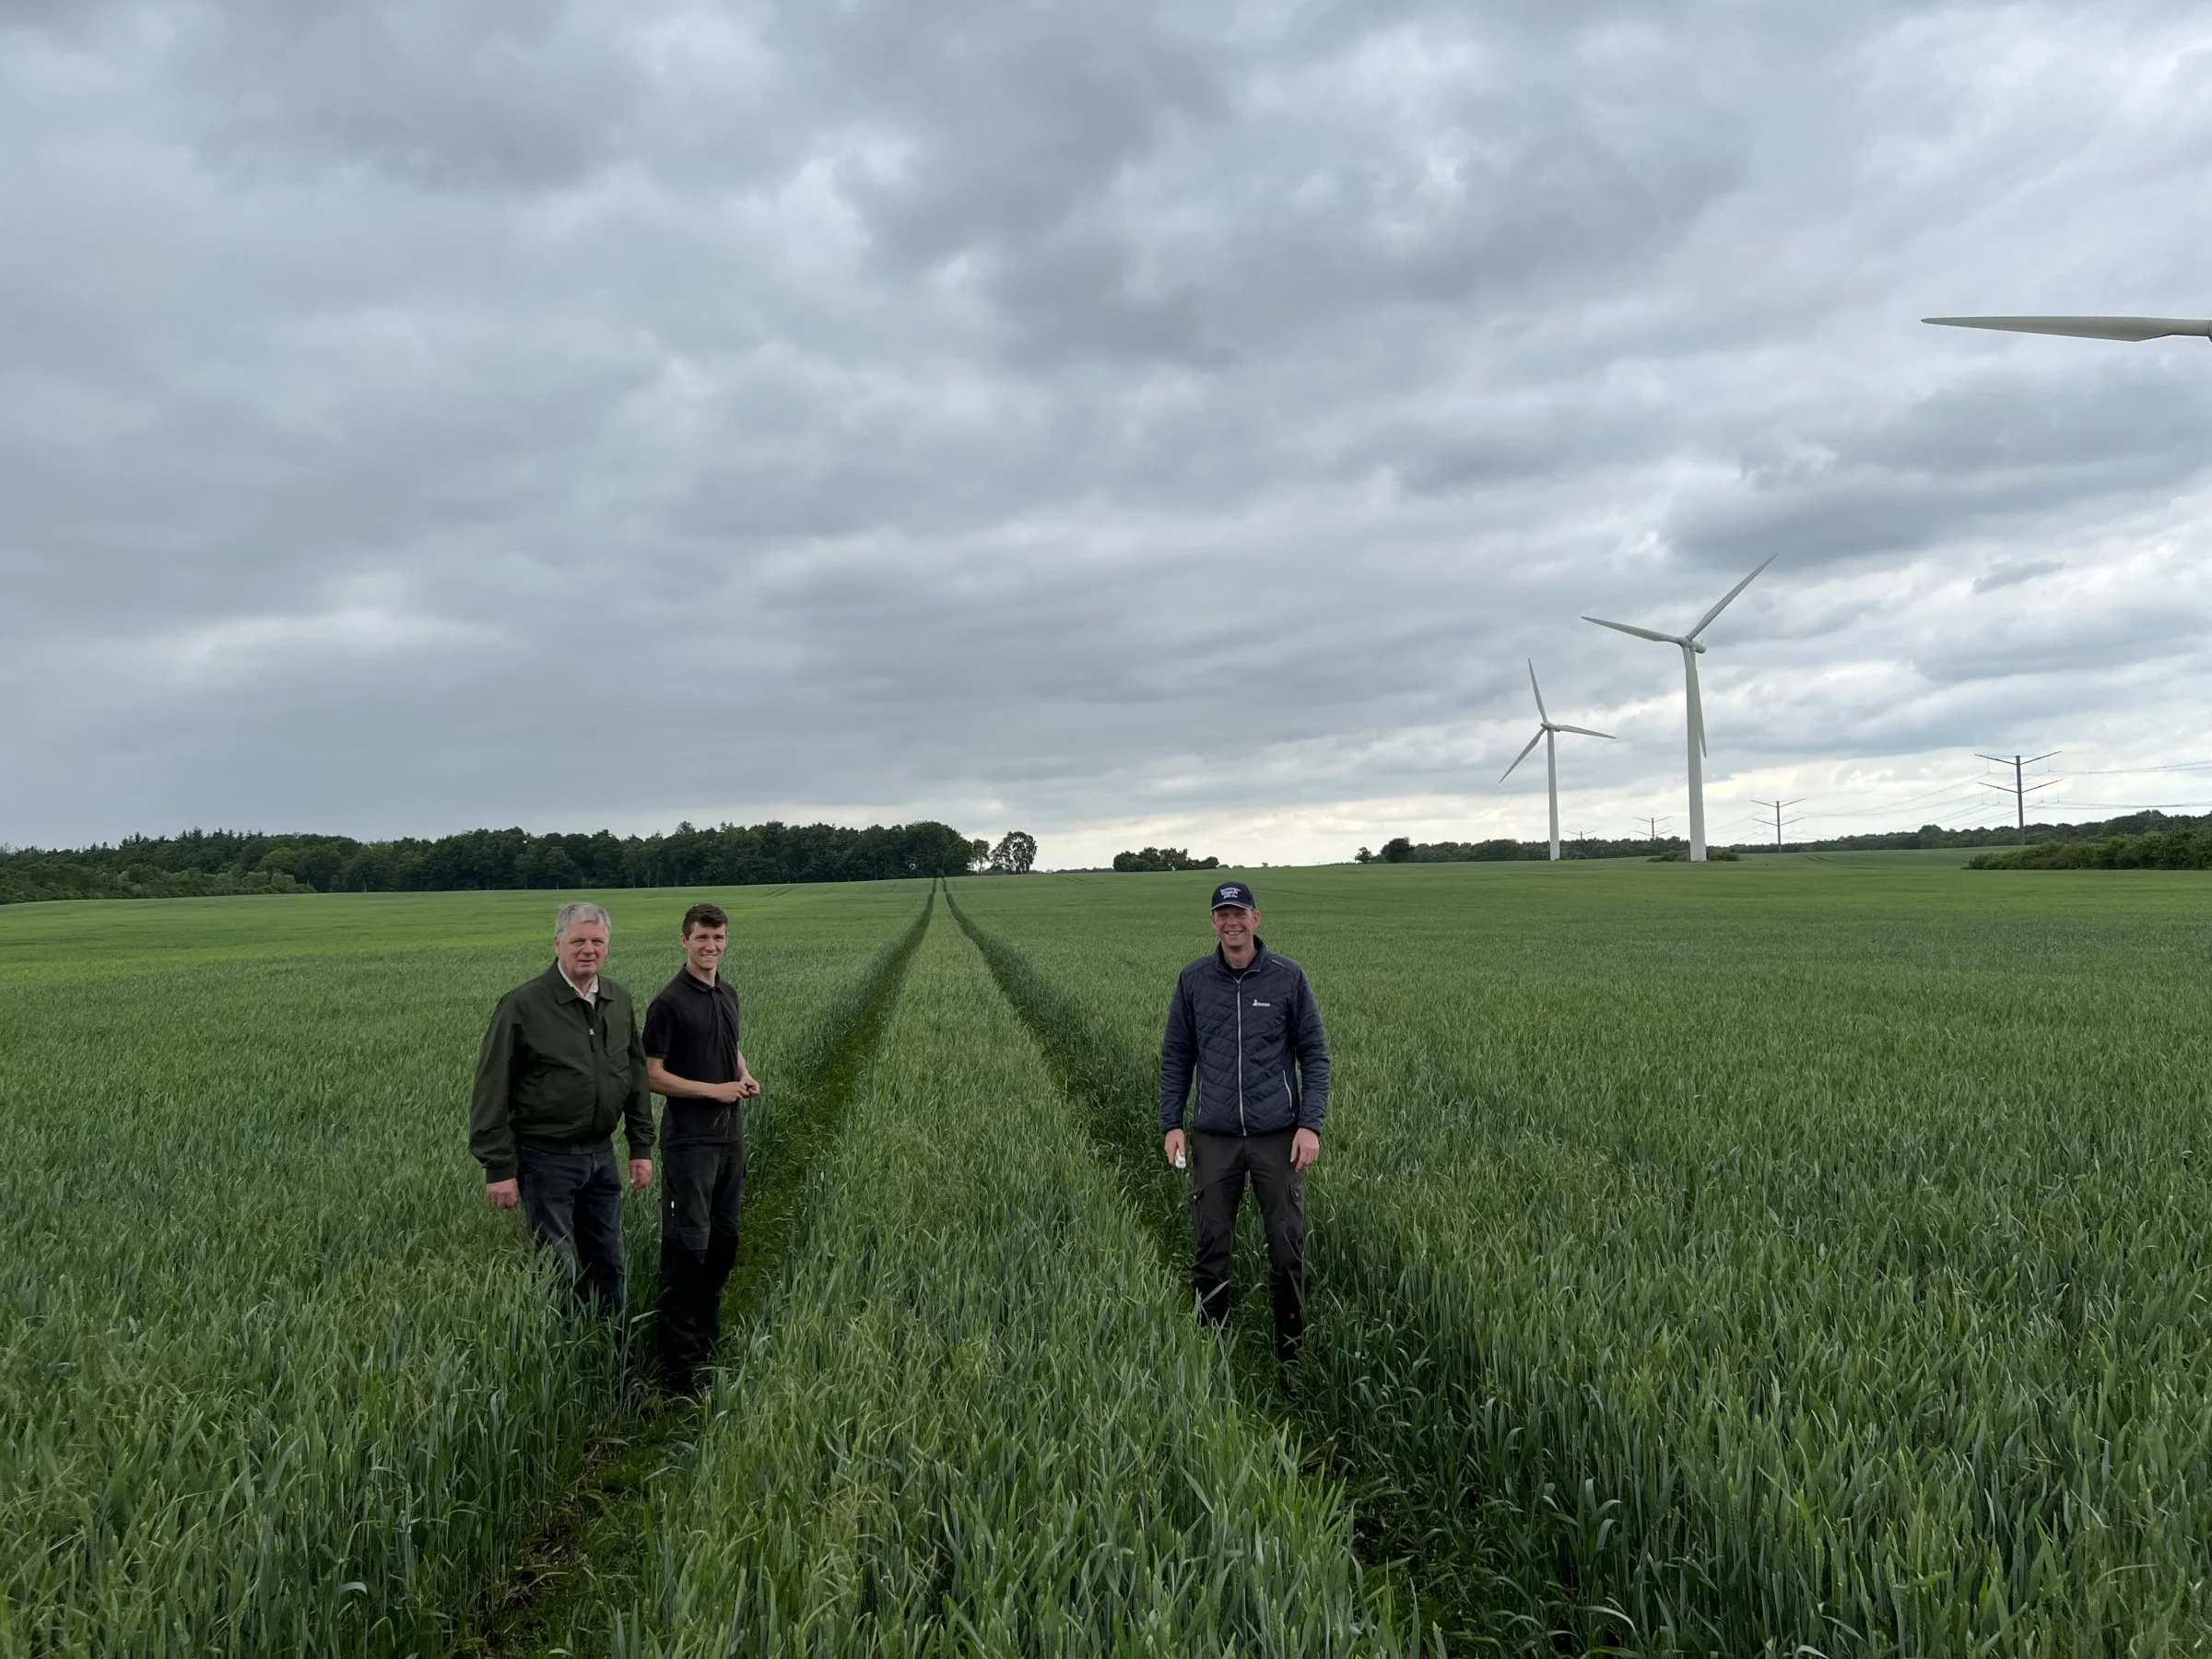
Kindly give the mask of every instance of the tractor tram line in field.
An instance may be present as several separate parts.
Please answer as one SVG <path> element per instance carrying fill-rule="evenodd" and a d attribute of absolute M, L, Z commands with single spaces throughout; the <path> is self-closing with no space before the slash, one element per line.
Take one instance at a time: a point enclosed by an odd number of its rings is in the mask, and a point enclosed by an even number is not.
<path fill-rule="evenodd" d="M 700 1411 L 685 1402 L 653 1407 L 641 1378 L 608 1415 L 578 1477 L 561 1497 L 541 1530 L 486 1598 L 485 1611 L 460 1652 L 488 1655 L 539 1653 L 558 1646 L 570 1648 L 603 1628 L 608 1609 L 635 1600 L 646 1577 L 646 1520 L 670 1480 L 681 1481 L 701 1429 Z M 887 947 L 789 1095 L 789 1104 L 748 1125 L 745 1226 L 724 1296 L 725 1340 L 735 1347 L 771 1304 L 772 1293 L 806 1236 L 818 1187 L 813 1176 L 834 1149 L 878 1053 L 915 954 L 929 929 L 937 898 L 932 891 L 911 927 Z M 775 899 L 794 890 L 785 886 L 764 896 Z"/>
<path fill-rule="evenodd" d="M 1195 1328 L 1159 1267 L 1159 1250 L 978 952 L 952 927 L 925 938 L 850 1129 L 822 1174 L 818 1225 L 774 1308 L 730 1359 L 685 1486 L 672 1489 L 653 1518 L 657 1583 L 611 1623 L 616 1655 L 926 1653 L 1383 1654 L 1413 1651 L 1392 1584 L 1356 1561 L 1342 1495 L 1302 1467 L 1289 1435 L 1247 1407 L 1219 1344 Z"/>
<path fill-rule="evenodd" d="M 1441 1651 L 1481 1652 L 1498 1623 L 1484 1559 L 1447 1541 L 1444 1529 L 1409 1507 L 1399 1486 L 1371 1462 L 1356 1457 L 1303 1377 L 1287 1394 L 1278 1381 L 1265 1321 L 1252 1319 L 1265 1262 L 1243 1241 L 1236 1268 L 1249 1288 L 1231 1316 L 1234 1367 L 1245 1407 L 1277 1424 L 1295 1438 L 1306 1466 L 1352 1498 L 1353 1546 L 1369 1569 L 1402 1582 L 1418 1630 L 1432 1634 Z M 1137 1076 L 1088 1012 L 1061 993 L 1023 954 L 980 927 L 947 891 L 947 907 L 990 969 L 992 977 L 1051 1065 L 1083 1128 L 1117 1177 L 1130 1208 L 1151 1241 L 1170 1278 L 1179 1288 L 1188 1284 L 1193 1238 L 1180 1178 L 1163 1164 L 1146 1077 Z"/>

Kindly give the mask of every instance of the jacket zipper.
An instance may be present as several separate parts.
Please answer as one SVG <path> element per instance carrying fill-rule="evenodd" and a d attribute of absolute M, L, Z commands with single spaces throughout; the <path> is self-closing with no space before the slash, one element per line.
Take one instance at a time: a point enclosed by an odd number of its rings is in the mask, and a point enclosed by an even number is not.
<path fill-rule="evenodd" d="M 1197 1126 L 1203 1116 L 1203 1063 L 1199 1056 L 1198 1026 L 1194 1003 L 1190 1015 L 1194 1056 L 1193 1075 L 1192 1078 L 1194 1097 L 1192 1110 L 1187 1121 L 1187 1127 L 1194 1133 L 1197 1133 Z M 1182 993 L 1179 985 L 1178 995 Z"/>
<path fill-rule="evenodd" d="M 1238 1097 L 1240 1134 L 1248 1135 L 1244 1104 L 1244 1058 L 1242 1043 L 1242 1017 L 1243 1005 L 1241 990 L 1245 974 L 1240 973 L 1236 978 L 1238 1070 Z"/>

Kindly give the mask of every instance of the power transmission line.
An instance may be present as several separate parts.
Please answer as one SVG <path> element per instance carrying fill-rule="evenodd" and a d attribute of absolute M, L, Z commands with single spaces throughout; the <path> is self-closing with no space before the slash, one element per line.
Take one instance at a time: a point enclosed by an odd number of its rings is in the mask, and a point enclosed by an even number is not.
<path fill-rule="evenodd" d="M 2073 776 L 2094 775 L 2117 775 L 2175 772 L 2212 768 L 2212 760 L 2156 766 L 2111 769 L 2090 769 L 2075 772 Z"/>
<path fill-rule="evenodd" d="M 2014 782 L 2010 786 L 1988 780 L 1980 781 L 1986 786 L 2015 794 L 2018 826 L 2024 844 L 2025 839 L 2025 795 L 2032 791 L 2053 786 L 2062 780 L 2053 779 L 2030 786 L 2023 784 L 2023 766 L 2052 759 L 2058 751 L 2052 751 L 2037 757 L 2029 758 L 2017 755 L 2009 759 L 1978 753 L 1978 758 L 2001 765 L 2010 765 L 2014 772 Z"/>
<path fill-rule="evenodd" d="M 1821 811 L 1805 816 L 1823 818 L 1877 816 L 1885 815 L 1914 804 L 1971 788 L 1980 780 L 1959 780 L 1916 795 L 1868 808 Z"/>
<path fill-rule="evenodd" d="M 2074 809 L 2104 811 L 2159 810 L 2180 807 L 2212 806 L 2212 801 L 2200 800 L 2177 802 L 2140 803 L 2086 802 L 2053 798 L 2038 803 L 2044 806 Z"/>
<path fill-rule="evenodd" d="M 1783 815 L 1785 808 L 1801 805 L 1804 797 L 1792 800 L 1783 800 L 1766 801 L 1754 798 L 1754 804 L 1771 808 L 1773 814 L 1773 824 L 1776 850 L 1780 851 L 1783 847 L 1784 825 Z M 1792 823 L 1802 821 L 1802 814 L 1798 818 L 1791 819 Z"/>
<path fill-rule="evenodd" d="M 1648 840 L 1655 844 L 1659 840 L 1658 824 L 1665 821 L 1669 815 L 1646 815 L 1639 820 L 1646 823 L 1649 827 Z"/>

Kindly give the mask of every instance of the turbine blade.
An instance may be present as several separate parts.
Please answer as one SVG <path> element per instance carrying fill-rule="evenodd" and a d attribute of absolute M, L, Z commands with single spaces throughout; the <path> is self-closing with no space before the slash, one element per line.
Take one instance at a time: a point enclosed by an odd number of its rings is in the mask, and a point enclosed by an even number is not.
<path fill-rule="evenodd" d="M 1779 552 L 1770 556 L 1736 584 L 1698 621 L 1686 637 L 1693 641 L 1750 582 L 1779 557 Z"/>
<path fill-rule="evenodd" d="M 1541 721 L 1547 721 L 1548 717 L 1543 701 L 1532 659 L 1528 664 L 1531 682 Z"/>
<path fill-rule="evenodd" d="M 1615 740 L 1613 735 L 1569 724 L 1558 724 L 1550 728 L 1555 731 L 1577 734 Z"/>
<path fill-rule="evenodd" d="M 2212 320 L 2154 317 L 2065 315 L 2053 316 L 1924 317 L 1924 324 L 2077 337 L 2137 342 L 2175 335 L 2212 336 Z"/>
<path fill-rule="evenodd" d="M 1682 644 L 1680 638 L 1636 626 L 1584 615 L 1583 619 L 1641 638 L 1659 642 Z"/>
<path fill-rule="evenodd" d="M 1500 782 L 1505 781 L 1523 760 L 1524 760 L 1545 735 L 1545 729 L 1541 727 L 1501 776 Z"/>
<path fill-rule="evenodd" d="M 1688 713 L 1689 724 L 1697 738 L 1700 755 L 1709 755 L 1694 653 L 1686 648 L 1684 652 Z"/>

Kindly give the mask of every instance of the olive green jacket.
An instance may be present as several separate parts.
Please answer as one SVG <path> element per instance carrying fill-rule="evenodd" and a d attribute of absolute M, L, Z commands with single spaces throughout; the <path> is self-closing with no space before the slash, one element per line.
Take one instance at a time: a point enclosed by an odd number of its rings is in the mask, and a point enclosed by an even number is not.
<path fill-rule="evenodd" d="M 595 1006 L 586 1003 L 556 965 L 502 997 L 484 1040 L 476 1074 L 470 1117 L 470 1148 L 491 1183 L 516 1176 L 516 1135 L 571 1143 L 606 1139 L 621 1118 L 630 1159 L 650 1158 L 655 1137 L 641 1042 L 630 994 L 603 975 L 597 982 Z"/>

